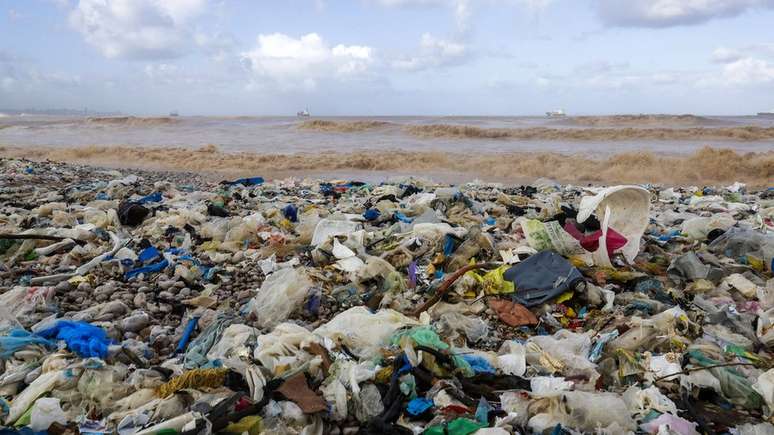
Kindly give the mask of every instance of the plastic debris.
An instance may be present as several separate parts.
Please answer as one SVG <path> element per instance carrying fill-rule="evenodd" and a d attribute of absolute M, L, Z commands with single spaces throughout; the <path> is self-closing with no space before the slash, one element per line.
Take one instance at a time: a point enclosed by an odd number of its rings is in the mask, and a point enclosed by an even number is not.
<path fill-rule="evenodd" d="M 376 185 L 352 180 L 266 180 L 258 176 L 217 183 L 197 174 L 107 171 L 55 162 L 1 161 L 0 186 L 0 409 L 6 433 L 230 434 L 289 433 L 380 433 L 473 434 L 539 433 L 766 434 L 774 431 L 774 369 L 773 191 L 737 185 L 663 188 L 659 186 L 575 187 L 541 179 L 529 186 L 471 183 L 451 187 L 412 179 Z"/>

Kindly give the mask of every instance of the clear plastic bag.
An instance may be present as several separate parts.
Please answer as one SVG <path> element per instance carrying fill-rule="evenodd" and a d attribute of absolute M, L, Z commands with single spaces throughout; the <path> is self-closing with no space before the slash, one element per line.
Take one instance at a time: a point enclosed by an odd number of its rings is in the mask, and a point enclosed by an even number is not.
<path fill-rule="evenodd" d="M 373 314 L 365 306 L 357 306 L 349 309 L 337 315 L 328 322 L 316 329 L 313 333 L 343 342 L 351 350 L 362 358 L 376 354 L 383 345 L 388 341 L 395 331 L 406 326 L 419 326 L 418 322 L 396 311 L 389 309 L 382 309 Z"/>
<path fill-rule="evenodd" d="M 271 327 L 287 319 L 292 312 L 304 301 L 308 289 L 313 285 L 304 268 L 285 268 L 272 273 L 263 283 L 257 294 L 251 302 L 249 309 L 257 319 L 257 324 L 264 328 Z"/>
<path fill-rule="evenodd" d="M 459 313 L 451 312 L 443 314 L 440 318 L 439 331 L 442 335 L 455 339 L 458 335 L 457 331 L 461 331 L 470 342 L 477 342 L 489 334 L 489 327 L 487 323 L 478 317 L 469 316 L 465 316 Z"/>

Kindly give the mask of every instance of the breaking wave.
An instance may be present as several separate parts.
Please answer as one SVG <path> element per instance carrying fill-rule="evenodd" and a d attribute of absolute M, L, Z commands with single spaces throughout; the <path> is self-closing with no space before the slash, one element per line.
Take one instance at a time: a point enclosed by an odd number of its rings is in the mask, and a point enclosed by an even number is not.
<path fill-rule="evenodd" d="M 116 126 L 143 127 L 148 127 L 175 124 L 179 122 L 179 119 L 170 117 L 145 117 L 123 116 L 109 117 L 92 117 L 86 118 L 86 123 L 90 124 Z"/>
<path fill-rule="evenodd" d="M 621 115 L 599 116 L 575 116 L 567 119 L 566 124 L 571 125 L 597 127 L 616 127 L 629 126 L 633 127 L 654 126 L 707 126 L 711 125 L 722 124 L 723 122 L 700 116 L 687 114 L 681 115 L 649 114 L 640 114 L 636 115 Z"/>
<path fill-rule="evenodd" d="M 384 121 L 369 120 L 347 121 L 315 120 L 311 120 L 300 123 L 299 128 L 303 129 L 328 132 L 356 132 L 377 129 L 394 125 L 393 123 Z"/>
<path fill-rule="evenodd" d="M 409 126 L 405 128 L 409 133 L 418 137 L 433 138 L 449 138 L 470 139 L 474 138 L 491 139 L 539 140 L 615 141 L 620 140 L 719 140 L 752 141 L 774 139 L 774 127 L 745 126 L 741 127 L 697 128 L 635 128 L 631 127 L 619 128 L 548 128 L 544 127 L 499 129 L 495 128 L 482 128 L 464 125 L 439 124 Z"/>
<path fill-rule="evenodd" d="M 376 171 L 388 174 L 413 174 L 432 178 L 433 174 L 454 173 L 461 180 L 479 179 L 505 182 L 546 177 L 566 182 L 613 183 L 649 183 L 706 185 L 740 181 L 756 186 L 766 186 L 774 177 L 774 152 L 752 153 L 738 153 L 730 149 L 704 148 L 686 156 L 660 156 L 646 152 L 627 152 L 596 160 L 587 156 L 540 152 L 534 153 L 493 153 L 471 154 L 436 151 L 419 152 L 400 150 L 370 150 L 355 152 L 330 152 L 287 154 L 224 153 L 216 145 L 208 145 L 199 149 L 171 148 L 87 146 L 67 149 L 55 148 L 8 147 L 0 150 L 0 156 L 20 157 L 119 167 L 136 167 L 165 170 L 185 170 L 229 175 L 244 174 L 275 176 L 311 176 L 329 171 Z"/>

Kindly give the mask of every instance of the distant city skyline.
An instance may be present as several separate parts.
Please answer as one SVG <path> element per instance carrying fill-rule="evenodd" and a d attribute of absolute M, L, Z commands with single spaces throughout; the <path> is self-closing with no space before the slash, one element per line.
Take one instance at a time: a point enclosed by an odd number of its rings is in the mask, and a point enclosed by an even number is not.
<path fill-rule="evenodd" d="M 774 0 L 301 0 L 273 1 L 215 0 L 0 0 L 0 107 L 10 110 L 88 108 L 95 111 L 143 115 L 163 115 L 178 109 L 181 115 L 290 115 L 308 106 L 313 115 L 537 115 L 560 107 L 570 114 L 687 113 L 718 115 L 744 115 L 774 109 Z"/>

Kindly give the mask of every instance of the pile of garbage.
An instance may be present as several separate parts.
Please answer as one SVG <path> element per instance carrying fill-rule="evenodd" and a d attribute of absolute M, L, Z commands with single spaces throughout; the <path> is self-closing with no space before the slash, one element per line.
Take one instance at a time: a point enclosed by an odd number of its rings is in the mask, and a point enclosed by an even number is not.
<path fill-rule="evenodd" d="M 770 434 L 774 409 L 774 189 L 752 191 L 740 184 L 724 187 L 572 186 L 541 179 L 529 186 L 474 183 L 450 187 L 416 179 L 377 184 L 353 181 L 267 180 L 256 177 L 217 183 L 191 174 L 109 170 L 56 163 L 0 160 L 0 417 L 3 433 L 234 434 L 506 434 L 511 433 Z"/>

